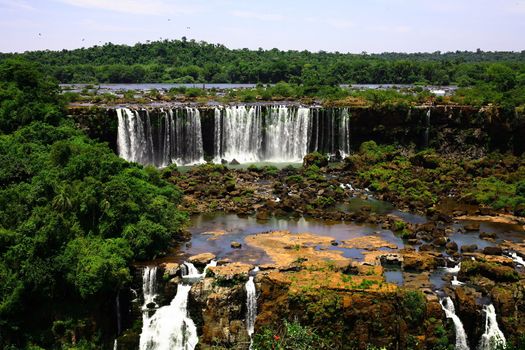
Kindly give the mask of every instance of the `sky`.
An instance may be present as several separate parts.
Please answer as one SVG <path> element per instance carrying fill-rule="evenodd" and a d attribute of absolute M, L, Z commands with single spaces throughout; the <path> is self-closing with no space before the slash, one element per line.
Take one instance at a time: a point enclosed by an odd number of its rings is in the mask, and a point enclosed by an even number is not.
<path fill-rule="evenodd" d="M 190 39 L 223 44 L 231 48 L 270 49 L 353 52 L 427 52 L 483 49 L 481 50 L 525 51 L 525 0 L 325 0 L 321 1 L 299 0 L 7 0 L 0 0 L 0 52 L 20 52 L 30 50 L 59 50 L 101 45 L 107 42 L 119 44 L 131 44 L 162 39 L 179 39 L 184 36 Z"/>

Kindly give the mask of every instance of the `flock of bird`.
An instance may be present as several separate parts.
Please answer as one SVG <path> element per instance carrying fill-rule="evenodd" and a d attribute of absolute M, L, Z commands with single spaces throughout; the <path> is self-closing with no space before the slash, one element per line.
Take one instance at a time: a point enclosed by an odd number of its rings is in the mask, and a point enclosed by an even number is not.
<path fill-rule="evenodd" d="M 38 34 L 38 37 L 42 37 L 42 33 L 40 31 Z M 191 27 L 187 26 L 186 28 L 187 30 L 191 30 Z M 81 41 L 84 42 L 85 40 L 85 38 L 82 38 Z M 168 18 L 168 22 L 171 22 L 171 20 L 172 19 Z M 162 37 L 159 38 L 162 40 Z M 98 42 L 101 43 L 101 41 Z"/>

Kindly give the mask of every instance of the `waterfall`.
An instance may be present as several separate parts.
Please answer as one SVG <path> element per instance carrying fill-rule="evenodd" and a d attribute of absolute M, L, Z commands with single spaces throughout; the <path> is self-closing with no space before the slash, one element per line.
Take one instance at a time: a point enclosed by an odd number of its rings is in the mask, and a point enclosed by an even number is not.
<path fill-rule="evenodd" d="M 161 115 L 153 124 L 148 111 L 139 111 L 121 107 L 116 110 L 118 121 L 118 128 L 117 143 L 119 156 L 129 161 L 135 162 L 146 165 L 154 165 L 158 167 L 165 167 L 173 163 L 184 165 L 202 163 L 204 158 L 201 122 L 200 111 L 196 108 L 185 107 L 167 111 L 161 110 Z"/>
<path fill-rule="evenodd" d="M 121 331 L 121 322 L 120 303 L 120 289 L 117 293 L 116 298 L 116 309 L 117 327 L 117 335 L 120 335 Z"/>
<path fill-rule="evenodd" d="M 496 312 L 494 306 L 492 304 L 484 306 L 484 311 L 486 315 L 485 322 L 485 331 L 481 338 L 480 343 L 478 347 L 479 350 L 490 350 L 494 349 L 499 346 L 504 348 L 506 344 L 506 340 L 504 334 L 499 328 L 497 321 Z"/>
<path fill-rule="evenodd" d="M 154 300 L 157 296 L 156 292 L 156 288 L 157 280 L 156 282 L 157 272 L 157 267 L 153 266 L 151 267 L 149 266 L 144 269 L 142 278 L 143 282 L 143 300 L 144 298 L 143 310 L 147 309 L 147 305 L 155 302 Z"/>
<path fill-rule="evenodd" d="M 178 284 L 177 293 L 169 305 L 158 308 L 154 314 L 150 317 L 146 311 L 143 315 L 143 326 L 139 346 L 139 350 L 194 350 L 198 342 L 197 330 L 193 321 L 189 316 L 187 308 L 189 293 L 191 289 L 191 284 L 187 282 L 191 279 L 204 277 L 208 268 L 216 265 L 216 261 L 211 261 L 205 268 L 203 273 L 199 273 L 193 264 L 189 263 L 184 263 L 185 268 L 181 270 L 182 272 L 183 282 Z"/>
<path fill-rule="evenodd" d="M 452 274 L 458 274 L 461 268 L 461 262 L 460 262 L 452 268 L 446 267 L 443 268 L 445 272 Z"/>
<path fill-rule="evenodd" d="M 116 110 L 118 119 L 118 131 L 117 144 L 119 155 L 126 160 L 143 164 L 150 164 L 153 153 L 153 145 L 151 131 L 151 126 L 149 123 L 149 116 L 144 117 L 139 111 L 133 111 L 127 108 L 119 109 Z"/>
<path fill-rule="evenodd" d="M 430 125 L 431 109 L 429 108 L 426 114 L 425 124 L 424 139 L 424 146 L 427 147 L 429 146 L 429 135 Z"/>
<path fill-rule="evenodd" d="M 515 263 L 524 267 L 525 267 L 525 260 L 515 252 L 511 252 L 510 255 L 510 256 Z"/>
<path fill-rule="evenodd" d="M 116 338 L 114 341 L 113 348 L 113 350 L 117 350 L 118 348 L 118 342 Z"/>
<path fill-rule="evenodd" d="M 257 315 L 257 310 L 256 287 L 254 281 L 254 275 L 259 271 L 259 267 L 255 267 L 252 271 L 248 279 L 245 285 L 246 295 L 247 293 L 246 306 L 246 324 L 247 332 L 250 338 L 250 345 L 249 349 L 252 349 L 253 338 L 252 337 L 254 333 L 256 317 Z"/>
<path fill-rule="evenodd" d="M 272 107 L 265 109 L 266 113 L 263 113 L 263 109 L 259 106 L 248 107 L 244 106 L 226 107 L 222 108 L 216 107 L 214 115 L 214 161 L 219 163 L 222 158 L 230 161 L 234 159 L 242 163 L 263 161 L 286 162 L 300 162 L 307 152 L 309 138 L 310 114 L 310 109 L 301 107 L 297 108 L 290 108 L 286 106 Z"/>
<path fill-rule="evenodd" d="M 281 162 L 301 162 L 303 157 L 307 154 L 307 148 L 308 144 L 310 112 L 309 108 L 299 108 L 295 110 L 290 109 L 287 107 L 284 106 L 271 108 L 266 122 L 266 149 L 264 153 L 264 159 L 268 161 Z"/>
<path fill-rule="evenodd" d="M 343 108 L 339 121 L 339 151 L 343 159 L 350 153 L 350 115 L 347 108 Z"/>
<path fill-rule="evenodd" d="M 455 350 L 469 350 L 467 342 L 467 336 L 462 323 L 458 316 L 456 315 L 454 305 L 452 300 L 448 297 L 440 300 L 440 304 L 445 313 L 446 317 L 452 320 L 454 324 L 455 328 L 456 339 L 455 344 Z"/>
<path fill-rule="evenodd" d="M 213 113 L 209 115 L 207 107 L 179 107 L 164 109 L 157 109 L 153 112 L 124 108 L 116 109 L 118 124 L 117 146 L 119 155 L 126 160 L 162 168 L 174 163 L 178 165 L 190 165 L 204 162 L 204 149 L 214 162 L 219 163 L 224 159 L 228 161 L 236 160 L 242 163 L 265 162 L 300 162 L 309 151 L 317 151 L 330 154 L 340 153 L 344 157 L 350 153 L 350 114 L 348 108 L 322 110 L 316 107 L 276 106 L 214 106 Z"/>

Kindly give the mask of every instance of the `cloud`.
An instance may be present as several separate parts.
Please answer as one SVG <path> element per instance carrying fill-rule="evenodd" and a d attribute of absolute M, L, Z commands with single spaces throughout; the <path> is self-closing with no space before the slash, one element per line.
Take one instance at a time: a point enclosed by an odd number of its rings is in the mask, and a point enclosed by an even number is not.
<path fill-rule="evenodd" d="M 283 16 L 279 14 L 259 13 L 247 11 L 234 11 L 230 14 L 234 16 L 247 19 L 253 19 L 263 21 L 280 21 L 284 20 L 284 16 Z"/>
<path fill-rule="evenodd" d="M 116 12 L 146 15 L 157 15 L 180 14 L 188 14 L 197 12 L 201 10 L 200 5 L 191 5 L 183 4 L 179 1 L 153 0 L 146 1 L 142 0 L 62 0 L 58 0 L 67 4 L 79 7 L 97 9 Z"/>
<path fill-rule="evenodd" d="M 26 1 L 22 0 L 0 0 L 0 8 L 5 8 L 13 10 L 23 10 L 30 11 L 35 10 L 35 8 L 27 3 Z"/>

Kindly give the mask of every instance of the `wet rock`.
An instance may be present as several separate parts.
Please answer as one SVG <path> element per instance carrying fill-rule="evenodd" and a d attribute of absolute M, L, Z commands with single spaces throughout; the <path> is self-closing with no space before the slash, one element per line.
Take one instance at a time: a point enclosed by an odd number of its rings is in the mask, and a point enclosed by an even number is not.
<path fill-rule="evenodd" d="M 269 211 L 267 209 L 261 208 L 260 209 L 256 211 L 256 219 L 261 220 L 268 220 L 269 218 Z"/>
<path fill-rule="evenodd" d="M 233 159 L 230 163 L 230 165 L 240 165 L 240 163 L 235 159 Z"/>
<path fill-rule="evenodd" d="M 328 158 L 325 156 L 317 152 L 313 152 L 315 153 L 310 153 L 306 155 L 303 159 L 303 164 L 304 168 L 308 168 L 309 166 L 314 165 L 318 166 L 320 168 L 324 167 L 328 165 Z"/>
<path fill-rule="evenodd" d="M 487 255 L 502 255 L 502 250 L 501 248 L 496 246 L 497 247 L 486 247 L 483 249 L 483 253 Z"/>
<path fill-rule="evenodd" d="M 164 273 L 167 277 L 172 278 L 176 276 L 178 274 L 180 266 L 178 263 L 166 263 L 163 265 L 164 271 Z"/>
<path fill-rule="evenodd" d="M 476 244 L 472 244 L 470 245 L 465 245 L 461 246 L 461 252 L 466 253 L 474 252 L 478 250 L 478 246 Z"/>
<path fill-rule="evenodd" d="M 242 244 L 236 241 L 232 241 L 230 245 L 232 249 L 233 248 L 236 249 L 240 249 L 242 246 Z"/>
<path fill-rule="evenodd" d="M 428 251 L 434 251 L 436 247 L 431 244 L 422 244 L 419 248 L 419 250 L 423 252 Z"/>
<path fill-rule="evenodd" d="M 437 265 L 436 253 L 411 252 L 405 252 L 403 255 L 403 269 L 407 270 L 420 271 L 426 271 L 436 269 L 438 264 Z"/>
<path fill-rule="evenodd" d="M 482 239 L 488 240 L 492 240 L 496 238 L 496 233 L 492 232 L 481 232 L 479 236 Z"/>
<path fill-rule="evenodd" d="M 489 279 L 493 281 L 500 282 L 513 282 L 519 280 L 519 276 L 513 267 L 503 265 L 496 263 L 476 261 L 463 261 L 461 267 L 458 277 L 463 278 L 475 276 L 479 275 Z"/>
<path fill-rule="evenodd" d="M 469 223 L 465 225 L 464 226 L 465 230 L 468 231 L 479 231 L 480 225 L 479 223 Z"/>
<path fill-rule="evenodd" d="M 209 253 L 204 253 L 196 255 L 195 255 L 188 258 L 188 262 L 200 267 L 207 265 L 210 261 L 216 258 L 215 254 Z"/>
<path fill-rule="evenodd" d="M 438 237 L 432 241 L 432 244 L 436 246 L 441 247 L 445 246 L 447 243 L 447 238 L 445 237 Z"/>
<path fill-rule="evenodd" d="M 237 262 L 236 263 L 224 264 L 226 265 L 211 267 L 209 269 L 209 274 L 217 280 L 221 282 L 229 281 L 242 282 L 247 281 L 249 273 L 254 267 L 254 265 Z"/>
<path fill-rule="evenodd" d="M 448 251 L 457 252 L 458 250 L 458 246 L 456 242 L 452 241 L 449 241 L 445 246 L 446 250 Z"/>
<path fill-rule="evenodd" d="M 228 163 L 228 161 L 224 159 L 221 159 L 221 164 L 223 165 L 227 165 Z"/>

